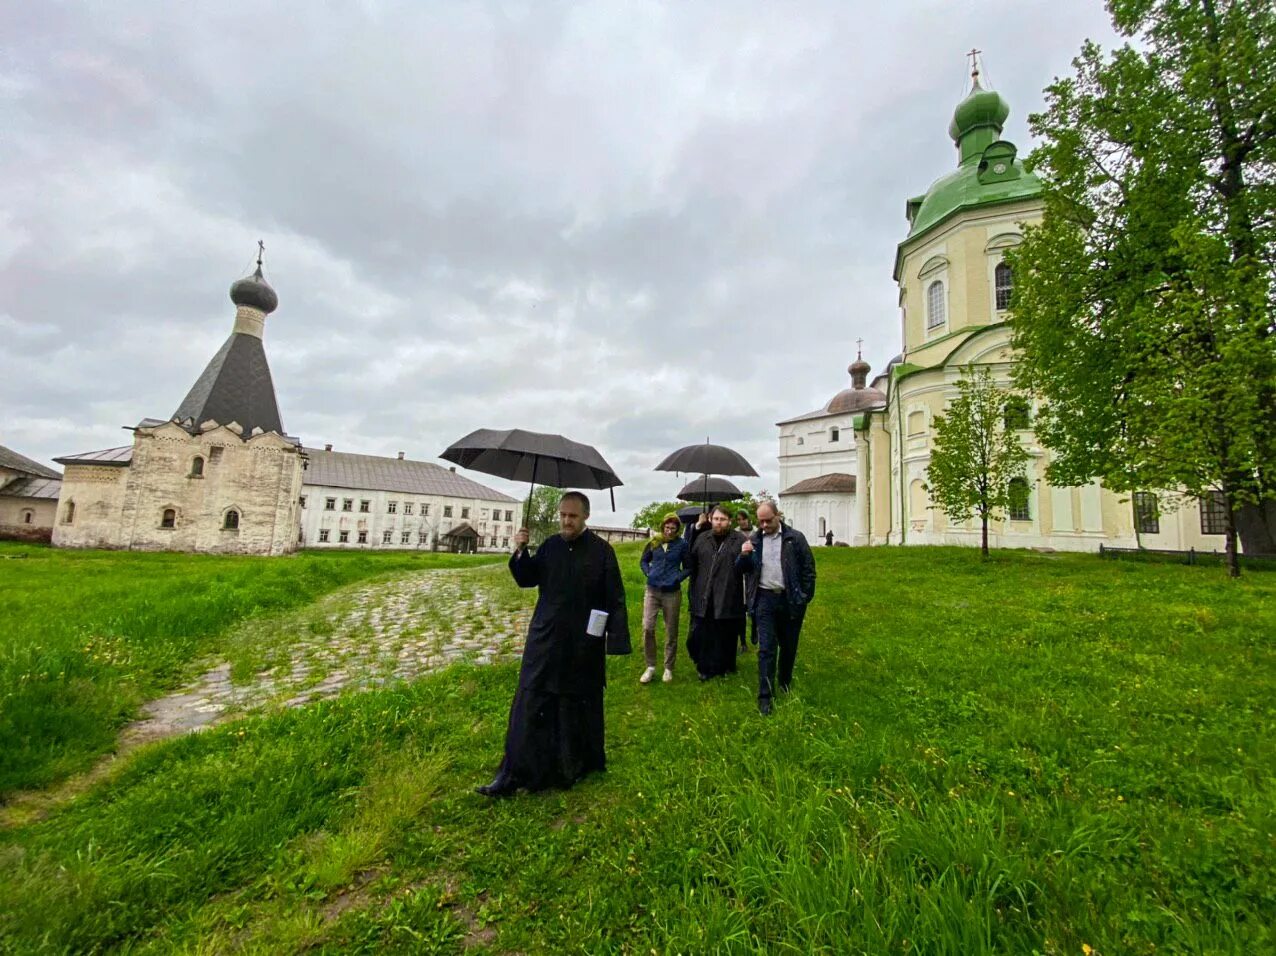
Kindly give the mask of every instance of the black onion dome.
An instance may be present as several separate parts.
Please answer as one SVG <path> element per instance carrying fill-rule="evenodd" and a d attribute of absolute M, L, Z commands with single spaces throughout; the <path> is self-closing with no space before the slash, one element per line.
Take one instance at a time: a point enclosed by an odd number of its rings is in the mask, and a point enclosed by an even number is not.
<path fill-rule="evenodd" d="M 264 278 L 260 264 L 253 275 L 236 281 L 230 288 L 230 298 L 235 305 L 252 307 L 268 314 L 274 311 L 278 305 L 277 294 Z"/>

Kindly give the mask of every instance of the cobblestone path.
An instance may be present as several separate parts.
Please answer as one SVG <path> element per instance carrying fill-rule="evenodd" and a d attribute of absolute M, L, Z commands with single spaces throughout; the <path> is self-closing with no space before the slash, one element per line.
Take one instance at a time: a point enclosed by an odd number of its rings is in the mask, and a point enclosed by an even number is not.
<path fill-rule="evenodd" d="M 483 664 L 520 655 L 535 593 L 518 591 L 509 580 L 504 564 L 460 571 L 424 571 L 343 589 L 302 610 L 243 626 L 231 639 L 256 655 L 264 645 L 267 665 L 235 680 L 231 672 L 244 669 L 227 661 L 214 662 L 193 684 L 143 707 L 144 717 L 125 728 L 121 744 L 127 746 L 201 729 L 242 715 L 282 707 L 297 707 L 341 693 L 409 681 L 460 660 Z"/>

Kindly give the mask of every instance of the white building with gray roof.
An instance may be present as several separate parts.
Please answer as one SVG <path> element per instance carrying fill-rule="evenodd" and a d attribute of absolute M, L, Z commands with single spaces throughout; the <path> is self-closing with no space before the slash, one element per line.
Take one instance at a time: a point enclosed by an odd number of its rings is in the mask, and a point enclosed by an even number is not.
<path fill-rule="evenodd" d="M 329 445 L 323 450 L 305 449 L 308 460 L 303 476 L 300 504 L 300 543 L 302 547 L 370 549 L 476 551 L 508 551 L 522 518 L 520 501 L 456 473 L 454 469 L 429 462 L 409 459 L 401 452 L 394 458 L 337 452 Z"/>
<path fill-rule="evenodd" d="M 60 473 L 4 446 L 0 446 L 0 537 L 47 541 L 51 535 L 61 483 Z"/>

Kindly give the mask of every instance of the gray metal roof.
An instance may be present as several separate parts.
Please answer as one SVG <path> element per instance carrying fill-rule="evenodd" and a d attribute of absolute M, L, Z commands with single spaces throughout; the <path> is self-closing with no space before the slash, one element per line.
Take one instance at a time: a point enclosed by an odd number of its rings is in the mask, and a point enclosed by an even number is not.
<path fill-rule="evenodd" d="M 124 467 L 130 464 L 133 451 L 133 445 L 120 446 L 120 447 L 65 456 L 58 457 L 53 460 L 64 465 L 95 465 Z"/>
<path fill-rule="evenodd" d="M 61 475 L 57 471 L 39 463 L 4 446 L 0 445 L 0 467 L 3 467 L 45 478 L 60 479 Z"/>
<path fill-rule="evenodd" d="M 257 426 L 267 432 L 284 433 L 278 409 L 273 383 L 262 340 L 255 335 L 233 332 L 210 362 L 173 415 L 173 420 L 180 422 L 190 419 L 194 428 L 211 419 L 225 426 L 235 421 L 242 427 L 245 440 Z"/>
<path fill-rule="evenodd" d="M 822 493 L 856 493 L 856 477 L 848 474 L 835 472 L 824 475 L 805 479 L 796 483 L 784 491 L 780 492 L 781 496 Z"/>
<path fill-rule="evenodd" d="M 305 448 L 304 452 L 309 458 L 309 467 L 302 477 L 305 485 L 387 491 L 517 503 L 518 499 L 480 484 L 434 463 L 404 459 L 335 452 Z"/>
<path fill-rule="evenodd" d="M 31 477 L 19 479 L 0 489 L 0 496 L 55 500 L 59 497 L 61 486 L 61 478 L 54 478 Z"/>

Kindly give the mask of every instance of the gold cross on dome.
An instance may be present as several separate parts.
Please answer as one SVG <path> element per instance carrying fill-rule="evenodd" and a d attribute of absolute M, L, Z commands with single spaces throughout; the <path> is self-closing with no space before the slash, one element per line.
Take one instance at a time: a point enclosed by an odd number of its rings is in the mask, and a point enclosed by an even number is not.
<path fill-rule="evenodd" d="M 972 50 L 966 55 L 970 58 L 971 64 L 971 72 L 972 80 L 977 82 L 980 74 L 977 57 L 984 52 L 972 47 Z"/>

